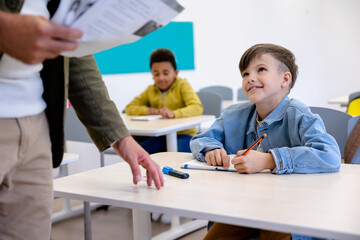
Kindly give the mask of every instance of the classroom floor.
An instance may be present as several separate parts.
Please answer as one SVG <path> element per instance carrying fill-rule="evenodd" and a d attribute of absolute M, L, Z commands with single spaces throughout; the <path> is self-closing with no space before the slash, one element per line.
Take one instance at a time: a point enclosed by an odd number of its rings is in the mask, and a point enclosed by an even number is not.
<path fill-rule="evenodd" d="M 91 213 L 92 225 L 92 240 L 111 240 L 115 239 L 128 240 L 133 240 L 132 223 L 132 213 L 130 209 L 115 207 L 109 207 L 108 210 L 95 210 Z M 83 233 L 84 225 L 83 216 L 78 216 L 52 224 L 52 240 L 75 240 L 84 239 L 84 231 Z M 203 239 L 206 233 L 206 227 L 182 237 L 178 240 L 196 240 Z M 163 224 L 160 220 L 156 222 L 152 222 L 152 234 L 154 236 L 170 228 L 170 225 Z M 56 199 L 54 202 L 54 211 L 59 211 L 62 206 L 62 199 Z M 81 202 L 75 201 L 71 201 L 71 205 L 76 205 L 81 204 Z M 185 222 L 191 219 L 181 218 L 181 223 Z"/>

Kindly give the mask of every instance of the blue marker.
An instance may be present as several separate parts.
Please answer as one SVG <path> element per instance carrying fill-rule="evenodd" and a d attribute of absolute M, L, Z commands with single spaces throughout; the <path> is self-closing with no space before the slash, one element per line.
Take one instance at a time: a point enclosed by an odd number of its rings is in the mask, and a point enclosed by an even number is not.
<path fill-rule="evenodd" d="M 183 179 L 185 179 L 189 178 L 189 174 L 187 173 L 182 172 L 177 170 L 174 170 L 173 168 L 166 166 L 164 168 L 163 166 L 162 172 L 168 175 Z"/>

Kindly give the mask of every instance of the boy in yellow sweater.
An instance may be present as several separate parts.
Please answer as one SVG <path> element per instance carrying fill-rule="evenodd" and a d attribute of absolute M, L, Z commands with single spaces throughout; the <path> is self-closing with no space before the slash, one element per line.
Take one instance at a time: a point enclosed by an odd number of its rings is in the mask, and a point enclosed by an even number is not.
<path fill-rule="evenodd" d="M 153 51 L 150 57 L 150 66 L 152 75 L 154 80 L 154 84 L 148 86 L 147 89 L 129 103 L 126 107 L 125 112 L 129 115 L 161 115 L 165 118 L 177 118 L 193 116 L 202 114 L 203 107 L 197 95 L 187 81 L 178 77 L 178 72 L 174 55 L 169 49 L 158 49 Z M 141 145 L 149 154 L 166 151 L 166 139 L 164 135 L 160 137 L 151 137 L 142 142 Z M 178 133 L 177 139 L 179 152 L 190 152 L 189 142 L 192 136 L 196 135 L 196 128 L 191 128 Z"/>

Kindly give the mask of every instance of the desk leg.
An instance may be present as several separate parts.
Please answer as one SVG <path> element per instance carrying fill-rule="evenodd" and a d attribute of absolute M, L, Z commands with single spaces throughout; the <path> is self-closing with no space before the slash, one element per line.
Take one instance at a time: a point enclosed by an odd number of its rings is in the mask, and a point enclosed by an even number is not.
<path fill-rule="evenodd" d="M 133 230 L 134 240 L 146 240 L 150 239 L 152 235 L 151 230 L 151 223 L 150 212 L 146 211 L 133 209 L 132 211 L 133 215 Z"/>
<path fill-rule="evenodd" d="M 170 133 L 166 135 L 167 151 L 170 152 L 177 152 L 177 134 L 175 131 L 174 133 Z"/>
<path fill-rule="evenodd" d="M 203 220 L 194 220 L 185 224 L 180 225 L 180 217 L 176 215 L 172 215 L 171 218 L 171 226 L 170 230 L 164 232 L 154 237 L 152 240 L 156 240 L 173 239 L 177 238 L 204 227 L 207 225 L 207 221 Z M 171 133 L 166 135 L 167 149 L 168 152 L 177 152 L 177 133 L 175 132 L 176 133 Z M 133 212 L 134 214 L 134 209 Z M 134 231 L 135 233 L 135 228 Z"/>
<path fill-rule="evenodd" d="M 88 202 L 84 202 L 84 228 L 85 240 L 90 240 L 92 239 L 91 220 L 91 212 L 90 203 Z"/>

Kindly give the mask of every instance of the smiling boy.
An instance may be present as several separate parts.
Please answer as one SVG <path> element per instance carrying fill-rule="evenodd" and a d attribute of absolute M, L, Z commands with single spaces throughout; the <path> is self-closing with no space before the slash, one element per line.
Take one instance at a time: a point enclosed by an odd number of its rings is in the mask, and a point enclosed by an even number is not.
<path fill-rule="evenodd" d="M 306 105 L 295 99 L 290 99 L 288 95 L 296 80 L 298 68 L 296 64 L 294 55 L 288 50 L 280 46 L 272 44 L 257 44 L 246 51 L 241 58 L 239 66 L 243 80 L 242 85 L 243 91 L 250 101 L 249 103 L 233 105 L 225 109 L 223 113 L 207 131 L 192 138 L 190 145 L 194 157 L 200 161 L 205 161 L 210 165 L 223 165 L 226 169 L 229 165 L 229 154 L 236 154 L 232 161 L 236 170 L 240 173 L 255 173 L 267 169 L 276 174 L 334 172 L 339 171 L 341 159 L 339 148 L 334 138 L 326 132 L 323 122 L 318 115 L 314 115 Z M 230 239 L 247 239 L 241 237 L 243 233 L 263 236 L 259 239 L 267 239 L 263 235 L 271 234 L 271 239 L 290 239 L 290 234 L 279 233 L 215 223 L 207 235 L 205 239 L 218 239 L 223 236 L 225 240 L 232 236 L 238 236 Z M 244 156 L 240 156 L 252 143 L 266 132 L 267 135 L 255 150 L 251 150 Z M 298 239 L 294 233 L 291 239 Z"/>

